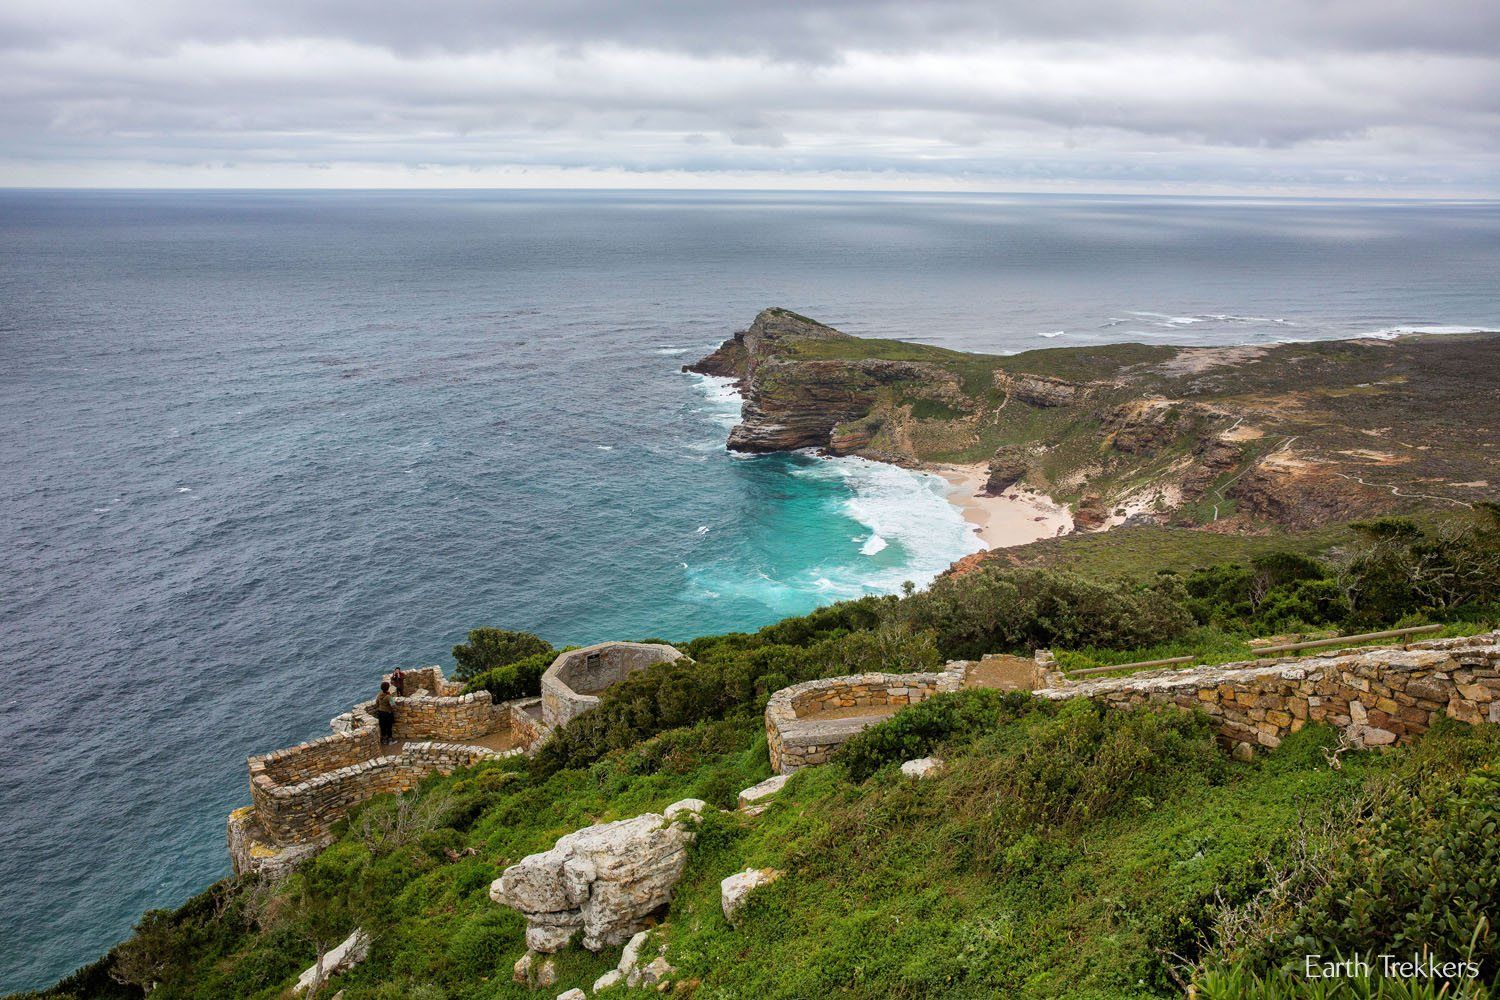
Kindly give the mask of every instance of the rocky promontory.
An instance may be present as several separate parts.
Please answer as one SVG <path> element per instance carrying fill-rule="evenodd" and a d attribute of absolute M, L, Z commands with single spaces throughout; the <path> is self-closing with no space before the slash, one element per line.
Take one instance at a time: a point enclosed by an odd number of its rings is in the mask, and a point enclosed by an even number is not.
<path fill-rule="evenodd" d="M 773 308 L 686 370 L 736 379 L 744 397 L 743 418 L 727 439 L 730 449 L 754 453 L 809 448 L 914 466 L 937 463 L 988 464 L 987 493 L 1028 485 L 1069 504 L 1081 529 L 1145 522 L 1238 531 L 1309 527 L 1413 509 L 1466 507 L 1500 497 L 1500 426 L 1500 334 L 1471 334 L 1223 347 L 1126 344 L 1038 350 L 1007 356 L 972 354 L 906 341 L 855 337 L 789 310 Z"/>

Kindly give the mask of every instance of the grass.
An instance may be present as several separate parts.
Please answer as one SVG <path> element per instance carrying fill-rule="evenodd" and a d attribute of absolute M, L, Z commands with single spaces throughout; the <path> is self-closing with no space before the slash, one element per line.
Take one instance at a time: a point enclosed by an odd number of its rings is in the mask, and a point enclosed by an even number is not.
<path fill-rule="evenodd" d="M 1181 573 L 1225 562 L 1247 563 L 1255 556 L 1283 550 L 1315 555 L 1354 538 L 1348 527 L 1338 526 L 1307 531 L 1266 535 L 1216 534 L 1193 529 L 1163 526 L 1117 527 L 1106 532 L 1047 539 L 1004 550 L 1003 557 L 1020 564 L 1072 570 L 1086 575 L 1109 578 L 1127 577 L 1139 579 L 1165 570 Z"/>
<path fill-rule="evenodd" d="M 1275 754 L 1247 763 L 1228 760 L 1214 747 L 1207 720 L 1176 712 L 1104 712 L 1086 702 L 1036 703 L 1021 699 L 1009 717 L 939 747 L 948 765 L 931 780 L 905 780 L 892 763 L 857 783 L 841 762 L 800 772 L 759 818 L 719 811 L 706 818 L 660 935 L 678 972 L 678 994 L 698 1000 L 921 997 L 1119 1000 L 1177 995 L 1198 956 L 1211 955 L 1218 901 L 1253 896 L 1299 830 L 1359 801 L 1374 784 L 1443 767 L 1500 763 L 1500 735 L 1486 727 L 1438 726 L 1433 746 L 1345 754 L 1341 769 L 1330 768 L 1321 752 L 1338 738 L 1327 727 L 1310 727 L 1287 739 Z M 509 974 L 524 950 L 522 917 L 488 900 L 487 886 L 510 863 L 589 823 L 635 815 L 692 795 L 728 807 L 737 790 L 767 776 L 766 748 L 758 717 L 743 718 L 666 733 L 591 767 L 538 780 L 509 766 L 487 765 L 424 783 L 417 795 L 439 801 L 442 821 L 399 847 L 372 841 L 357 815 L 307 876 L 359 891 L 336 927 L 364 926 L 375 937 L 370 959 L 335 983 L 347 1000 L 535 998 Z M 235 909 L 198 906 L 179 918 L 190 932 L 153 998 L 278 997 L 313 957 L 301 911 L 252 927 Z M 720 912 L 719 880 L 750 867 L 771 867 L 787 874 L 750 898 L 737 929 Z M 589 986 L 619 958 L 614 948 L 595 955 L 573 947 L 556 956 L 558 981 L 545 995 Z M 444 849 L 478 853 L 449 862 Z M 75 996 L 129 996 L 81 989 Z M 362 815 L 391 807 L 376 800 Z"/>
<path fill-rule="evenodd" d="M 1253 637 L 1226 631 L 1212 626 L 1202 626 L 1194 629 L 1177 641 L 1129 650 L 1107 650 L 1092 648 L 1073 650 L 1054 650 L 1059 667 L 1066 672 L 1116 665 L 1125 665 L 1191 655 L 1193 662 L 1165 667 L 1143 668 L 1139 670 L 1182 669 L 1256 660 L 1256 650 L 1249 641 Z M 1395 646 L 1410 642 L 1475 635 L 1497 628 L 1497 622 L 1487 619 L 1444 623 L 1440 630 L 1399 639 L 1370 642 L 1359 646 Z M 1314 657 L 1339 648 L 1336 643 L 1328 646 L 1276 654 L 1277 657 Z M 1126 670 L 1118 672 L 1110 671 L 1100 676 L 1121 677 L 1138 671 Z M 1406 627 L 1426 623 L 1414 619 L 1393 627 Z"/>

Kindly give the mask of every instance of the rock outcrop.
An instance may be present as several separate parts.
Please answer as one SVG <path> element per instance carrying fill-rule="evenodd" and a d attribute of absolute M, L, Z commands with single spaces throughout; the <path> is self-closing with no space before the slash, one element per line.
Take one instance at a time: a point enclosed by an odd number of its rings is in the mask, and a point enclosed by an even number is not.
<path fill-rule="evenodd" d="M 687 861 L 687 849 L 694 836 L 694 819 L 707 807 L 699 800 L 685 800 L 668 807 L 663 814 L 649 813 L 625 820 L 591 826 L 561 838 L 551 850 L 535 854 L 506 869 L 490 888 L 491 899 L 521 911 L 527 918 L 526 944 L 535 952 L 558 952 L 581 932 L 583 946 L 592 952 L 623 943 L 645 927 L 648 918 L 668 904 Z"/>
<path fill-rule="evenodd" d="M 750 895 L 756 889 L 772 883 L 781 877 L 783 873 L 773 869 L 749 869 L 729 876 L 721 881 L 721 906 L 725 917 L 732 926 L 738 926 L 737 916 Z"/>
<path fill-rule="evenodd" d="M 1037 407 L 1056 407 L 1073 405 L 1087 395 L 1089 386 L 1059 378 L 1036 374 L 995 371 L 994 384 L 1012 399 Z"/>
<path fill-rule="evenodd" d="M 294 993 L 301 994 L 321 986 L 332 976 L 348 970 L 362 962 L 368 957 L 371 942 L 369 936 L 361 929 L 356 929 L 342 942 L 324 955 L 321 961 L 303 972 L 293 988 Z"/>
<path fill-rule="evenodd" d="M 998 448 L 990 460 L 988 468 L 988 478 L 983 491 L 986 496 L 998 496 L 1024 478 L 1031 467 L 1031 459 L 1025 447 L 1008 445 Z"/>

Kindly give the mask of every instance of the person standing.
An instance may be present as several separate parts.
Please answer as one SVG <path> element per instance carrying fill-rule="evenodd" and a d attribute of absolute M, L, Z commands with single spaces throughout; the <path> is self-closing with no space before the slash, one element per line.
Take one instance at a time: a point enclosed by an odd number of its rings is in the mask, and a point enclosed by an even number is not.
<path fill-rule="evenodd" d="M 382 682 L 380 693 L 375 700 L 374 711 L 379 725 L 381 745 L 387 745 L 393 742 L 394 710 L 394 700 L 389 682 Z"/>
<path fill-rule="evenodd" d="M 394 692 L 397 697 L 401 697 L 405 696 L 405 676 L 404 672 L 401 668 L 397 667 L 392 673 L 390 677 Z"/>

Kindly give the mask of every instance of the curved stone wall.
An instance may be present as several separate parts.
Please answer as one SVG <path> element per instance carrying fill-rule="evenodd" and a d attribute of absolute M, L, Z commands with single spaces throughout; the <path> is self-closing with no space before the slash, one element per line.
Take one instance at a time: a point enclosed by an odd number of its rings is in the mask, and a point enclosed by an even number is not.
<path fill-rule="evenodd" d="M 661 662 L 669 662 L 683 658 L 683 654 L 670 645 L 626 642 L 605 642 L 562 653 L 544 672 L 541 682 L 543 722 L 548 730 L 560 726 L 599 704 L 599 693 L 622 680 L 629 674 Z"/>
<path fill-rule="evenodd" d="M 903 674 L 872 673 L 808 681 L 777 691 L 768 702 L 765 719 L 772 769 L 784 775 L 802 767 L 825 762 L 834 750 L 850 737 L 907 706 L 924 700 L 939 692 L 956 691 L 963 687 L 969 663 L 959 660 L 939 672 Z"/>
<path fill-rule="evenodd" d="M 251 763 L 251 786 L 256 822 L 263 836 L 277 843 L 300 843 L 325 840 L 335 822 L 347 816 L 353 807 L 376 795 L 407 790 L 433 772 L 444 773 L 488 759 L 500 759 L 520 751 L 495 751 L 469 745 L 434 742 L 407 743 L 398 753 L 365 759 L 293 783 L 273 778 L 268 768 Z M 360 736 L 334 737 L 352 742 L 361 740 Z"/>

